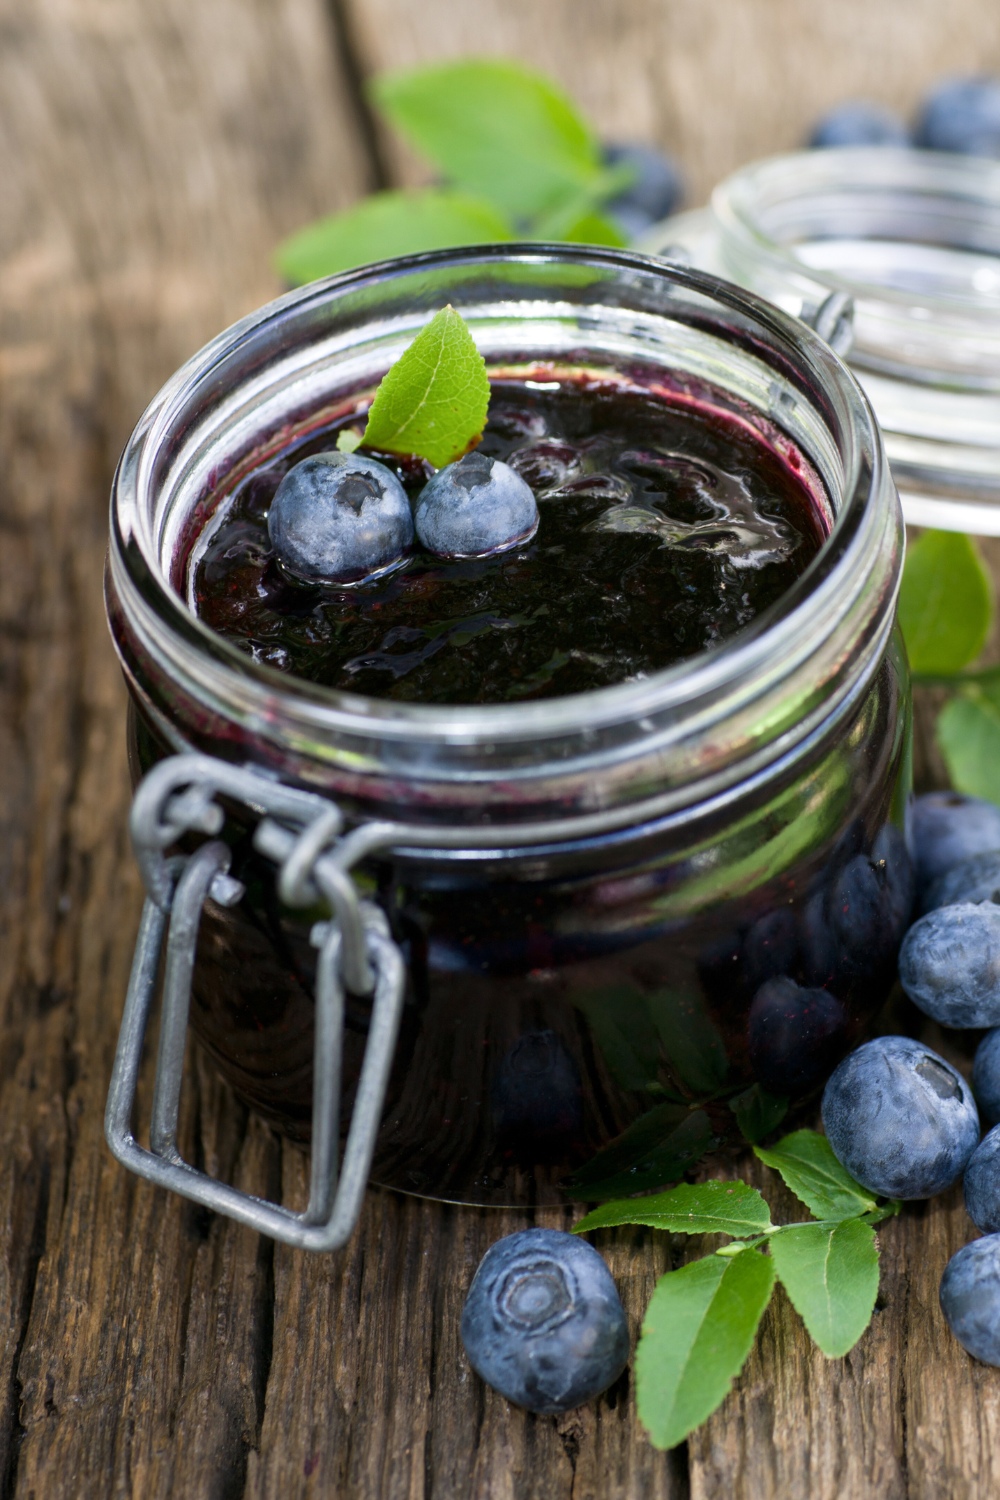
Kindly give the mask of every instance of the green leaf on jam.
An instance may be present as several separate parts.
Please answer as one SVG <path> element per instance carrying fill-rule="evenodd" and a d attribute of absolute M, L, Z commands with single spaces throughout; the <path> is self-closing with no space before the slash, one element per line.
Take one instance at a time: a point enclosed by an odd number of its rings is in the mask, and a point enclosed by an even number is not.
<path fill-rule="evenodd" d="M 958 791 L 1000 804 L 1000 683 L 968 685 L 944 707 L 937 721 L 936 734 L 953 785 Z"/>
<path fill-rule="evenodd" d="M 569 98 L 547 78 L 507 59 L 469 59 L 383 75 L 369 86 L 375 103 L 397 129 L 456 187 L 489 200 L 502 213 L 521 226 L 590 190 L 605 198 L 620 190 L 620 180 L 604 170 L 598 138 Z"/>
<path fill-rule="evenodd" d="M 435 315 L 382 380 L 372 404 L 362 442 L 364 446 L 383 452 L 421 456 L 439 469 L 463 455 L 479 442 L 485 426 L 491 390 L 483 359 L 463 318 L 449 305 Z"/>
<path fill-rule="evenodd" d="M 899 618 L 913 672 L 918 675 L 946 675 L 959 672 L 981 653 L 994 616 L 992 584 L 975 541 L 961 532 L 925 531 L 908 549 L 899 600 Z"/>
<path fill-rule="evenodd" d="M 775 1276 L 773 1261 L 749 1247 L 726 1259 L 711 1255 L 664 1275 L 657 1284 L 646 1313 L 635 1359 L 638 1414 L 655 1447 L 663 1449 L 676 1445 L 707 1418 L 724 1399 L 748 1355 L 761 1318 L 770 1300 Z"/>
<path fill-rule="evenodd" d="M 512 224 L 487 201 L 441 187 L 415 191 L 393 190 L 374 194 L 351 209 L 306 226 L 279 246 L 274 259 L 279 272 L 288 284 L 299 285 L 361 265 L 399 255 L 466 245 L 501 242 L 513 238 Z"/>

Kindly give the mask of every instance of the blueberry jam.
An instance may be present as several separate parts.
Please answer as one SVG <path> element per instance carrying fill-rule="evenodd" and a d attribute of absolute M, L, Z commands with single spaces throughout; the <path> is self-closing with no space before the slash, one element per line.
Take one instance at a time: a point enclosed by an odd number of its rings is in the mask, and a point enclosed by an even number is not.
<path fill-rule="evenodd" d="M 269 546 L 266 512 L 283 474 L 305 457 L 334 448 L 339 429 L 359 424 L 359 404 L 245 470 L 193 560 L 192 602 L 205 623 L 263 663 L 334 688 L 375 697 L 443 704 L 495 703 L 578 693 L 651 674 L 737 633 L 776 602 L 814 558 L 826 535 L 825 498 L 803 458 L 777 433 L 773 442 L 739 415 L 686 393 L 567 370 L 535 369 L 531 379 L 494 375 L 489 421 L 478 452 L 505 461 L 530 484 L 541 518 L 535 536 L 499 556 L 444 561 L 416 548 L 399 568 L 360 586 L 324 585 L 298 580 L 282 569 Z M 424 463 L 375 455 L 395 470 L 413 503 L 432 471 Z"/>

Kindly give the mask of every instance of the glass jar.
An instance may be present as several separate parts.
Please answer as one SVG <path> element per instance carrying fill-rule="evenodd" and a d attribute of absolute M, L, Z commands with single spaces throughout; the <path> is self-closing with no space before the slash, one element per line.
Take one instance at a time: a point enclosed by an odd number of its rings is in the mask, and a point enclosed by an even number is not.
<path fill-rule="evenodd" d="M 107 591 L 111 627 L 131 695 L 131 750 L 137 779 L 168 756 L 201 751 L 233 767 L 253 766 L 261 787 L 318 793 L 336 803 L 362 850 L 353 878 L 381 911 L 407 966 L 406 994 L 371 1174 L 377 1183 L 445 1199 L 493 1205 L 590 1197 L 667 1183 L 741 1126 L 748 1136 L 777 1121 L 789 1100 L 813 1090 L 885 999 L 913 891 L 902 823 L 909 783 L 909 682 L 894 617 L 903 543 L 900 510 L 871 410 L 848 371 L 812 331 L 752 295 L 705 275 L 632 254 L 589 247 L 524 245 L 436 252 L 364 268 L 286 295 L 222 334 L 163 387 L 136 428 L 115 478 Z M 775 606 L 740 634 L 666 671 L 592 692 L 526 703 L 447 707 L 354 697 L 274 671 L 207 629 L 189 604 L 191 549 L 242 474 L 308 424 L 374 386 L 432 313 L 449 302 L 463 314 L 489 366 L 553 361 L 670 380 L 817 471 L 830 535 L 812 564 Z M 242 1098 L 290 1135 L 308 1138 L 313 1105 L 316 960 L 309 931 L 323 910 L 295 910 L 274 887 L 274 827 L 265 853 L 250 810 L 228 801 L 224 836 L 244 895 L 205 903 L 193 983 L 192 1028 Z M 371 1002 L 356 993 L 347 997 L 342 1061 L 345 1123 L 369 1030 Z M 118 1097 L 117 1114 L 120 1145 L 129 1112 Z"/>
<path fill-rule="evenodd" d="M 766 160 L 742 168 L 715 188 L 709 207 L 667 220 L 643 239 L 644 250 L 681 257 L 747 287 L 811 323 L 826 299 L 839 292 L 854 300 L 853 338 L 844 326 L 840 345 L 875 408 L 908 523 L 1000 536 L 1000 164 L 984 158 L 892 148 L 820 149 Z"/>

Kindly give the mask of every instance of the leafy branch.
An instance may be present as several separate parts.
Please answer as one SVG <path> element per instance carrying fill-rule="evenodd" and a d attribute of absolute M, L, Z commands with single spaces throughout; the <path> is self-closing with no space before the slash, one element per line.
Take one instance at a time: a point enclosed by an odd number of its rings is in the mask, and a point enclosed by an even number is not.
<path fill-rule="evenodd" d="M 600 210 L 633 183 L 635 173 L 630 165 L 607 166 L 598 137 L 570 99 L 547 78 L 506 59 L 468 59 L 380 76 L 368 88 L 373 103 L 383 117 L 435 170 L 439 185 L 416 190 L 389 190 L 375 193 L 352 208 L 309 225 L 281 244 L 275 258 L 279 273 L 293 286 L 389 256 L 450 247 L 522 239 L 549 239 L 621 246 L 627 242 L 616 224 Z"/>
<path fill-rule="evenodd" d="M 649 1302 L 635 1359 L 638 1412 L 655 1446 L 666 1449 L 680 1442 L 721 1404 L 746 1360 L 778 1279 L 815 1342 L 829 1358 L 848 1353 L 869 1325 L 878 1289 L 880 1259 L 873 1226 L 899 1211 L 899 1202 L 881 1202 L 847 1174 L 822 1134 L 800 1129 L 770 1148 L 754 1147 L 759 1160 L 777 1172 L 812 1216 L 810 1220 L 775 1226 L 762 1193 L 745 1182 L 712 1180 L 646 1197 L 603 1204 L 573 1226 L 576 1233 L 633 1223 L 677 1234 L 725 1234 L 730 1243 L 661 1277 Z"/>

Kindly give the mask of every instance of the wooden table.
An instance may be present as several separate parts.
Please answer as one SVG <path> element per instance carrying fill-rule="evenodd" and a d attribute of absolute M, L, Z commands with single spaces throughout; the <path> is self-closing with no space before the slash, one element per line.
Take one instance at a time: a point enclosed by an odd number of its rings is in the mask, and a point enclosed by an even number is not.
<path fill-rule="evenodd" d="M 796 144 L 808 119 L 841 94 L 869 92 L 908 108 L 928 79 L 950 69 L 1000 68 L 1000 8 L 986 0 L 830 0 L 423 0 L 122 0 L 0 0 L 0 1012 L 4 1045 L 0 1057 L 0 1494 L 27 1497 L 518 1497 L 942 1497 L 993 1496 L 1000 1488 L 1000 1375 L 970 1361 L 948 1335 L 936 1306 L 939 1272 L 971 1231 L 954 1194 L 884 1227 L 881 1301 L 870 1331 L 846 1360 L 827 1363 L 779 1296 L 732 1398 L 686 1448 L 658 1455 L 639 1429 L 627 1377 L 605 1399 L 559 1419 L 526 1416 L 483 1387 L 462 1360 L 457 1324 L 464 1291 L 486 1244 L 532 1216 L 447 1208 L 372 1191 L 352 1245 L 337 1258 L 293 1254 L 139 1183 L 113 1164 L 102 1142 L 102 1110 L 141 893 L 125 836 L 124 696 L 105 630 L 100 589 L 110 472 L 129 429 L 161 381 L 210 335 L 278 289 L 267 257 L 280 236 L 378 182 L 414 180 L 415 165 L 372 125 L 358 80 L 376 68 L 469 51 L 515 53 L 561 77 L 609 134 L 662 140 L 682 157 L 696 201 L 720 173 L 756 154 Z M 248 1189 L 301 1193 L 303 1159 L 250 1118 L 196 1061 L 184 1104 L 186 1149 Z M 638 1231 L 602 1241 L 634 1325 L 672 1250 L 666 1238 Z"/>

